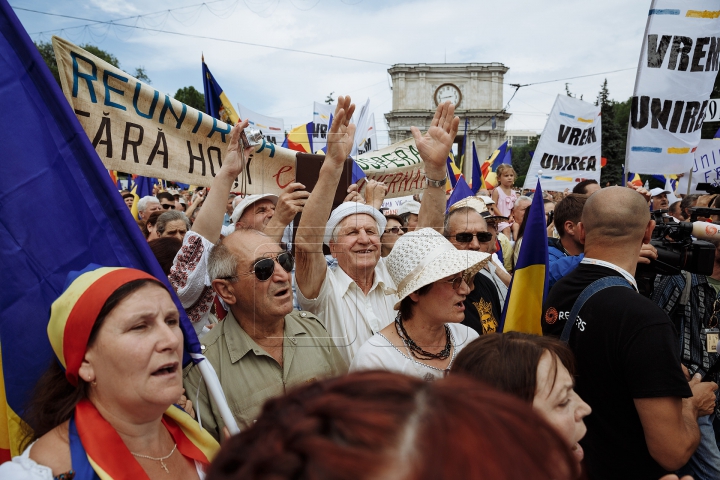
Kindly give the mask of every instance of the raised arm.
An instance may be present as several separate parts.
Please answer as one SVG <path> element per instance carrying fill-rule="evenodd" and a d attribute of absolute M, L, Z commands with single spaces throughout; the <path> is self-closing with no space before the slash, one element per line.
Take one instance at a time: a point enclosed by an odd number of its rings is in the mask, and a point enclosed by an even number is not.
<path fill-rule="evenodd" d="M 242 153 L 239 143 L 240 134 L 249 124 L 247 119 L 234 126 L 231 132 L 224 162 L 218 173 L 214 178 L 210 189 L 193 225 L 192 230 L 211 242 L 215 243 L 219 240 L 228 196 L 234 181 L 242 172 L 249 157 L 253 152 L 253 147 L 248 147 Z"/>
<path fill-rule="evenodd" d="M 297 261 L 296 274 L 297 285 L 304 297 L 311 299 L 317 298 L 325 278 L 327 266 L 322 249 L 325 226 L 331 213 L 333 197 L 339 183 L 345 161 L 351 150 L 355 132 L 355 125 L 350 123 L 355 107 L 350 98 L 340 96 L 338 100 L 332 126 L 328 134 L 327 152 L 320 171 L 317 183 L 305 206 L 296 235 L 295 244 Z"/>
<path fill-rule="evenodd" d="M 447 177 L 446 162 L 457 134 L 460 119 L 454 115 L 454 107 L 449 101 L 438 105 L 429 130 L 423 136 L 417 127 L 411 127 L 416 146 L 424 163 L 425 175 L 429 180 L 442 180 Z M 417 229 L 430 227 L 442 233 L 446 206 L 445 191 L 445 186 L 436 186 L 428 185 L 423 194 L 419 215 Z"/>
<path fill-rule="evenodd" d="M 305 191 L 305 186 L 296 182 L 292 182 L 283 191 L 279 197 L 273 216 L 265 227 L 263 232 L 277 242 L 281 243 L 285 229 L 293 220 L 297 213 L 302 213 L 305 204 L 309 196 L 309 192 Z"/>
<path fill-rule="evenodd" d="M 643 428 L 648 449 L 651 456 L 666 470 L 673 471 L 685 465 L 697 448 L 700 440 L 700 434 L 697 420 L 699 416 L 711 414 L 714 410 L 715 402 L 714 392 L 718 386 L 711 382 L 701 382 L 700 375 L 696 374 L 689 383 L 694 396 L 684 399 L 673 397 L 649 398 L 635 398 L 634 402 Z"/>

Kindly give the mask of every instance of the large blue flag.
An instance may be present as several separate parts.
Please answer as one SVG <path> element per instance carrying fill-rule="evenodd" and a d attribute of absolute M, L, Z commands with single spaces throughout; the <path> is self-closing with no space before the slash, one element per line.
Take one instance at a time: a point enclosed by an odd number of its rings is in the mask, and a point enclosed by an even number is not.
<path fill-rule="evenodd" d="M 474 196 L 473 192 L 466 182 L 463 175 L 461 175 L 458 180 L 447 202 L 446 207 L 446 213 L 452 205 L 468 197 Z"/>
<path fill-rule="evenodd" d="M 473 141 L 472 146 L 472 175 L 471 179 L 472 183 L 472 190 L 473 194 L 477 194 L 477 193 L 481 188 L 485 188 L 484 181 L 481 168 L 475 147 L 475 143 Z"/>
<path fill-rule="evenodd" d="M 40 55 L 6 0 L 0 0 L 0 111 L 5 113 L 0 119 L 3 144 L 3 173 L 0 178 L 0 269 L 3 273 L 3 285 L 0 297 L 0 336 L 1 364 L 4 383 L 0 384 L 0 435 L 0 455 L 19 454 L 19 431 L 24 407 L 38 378 L 55 361 L 46 330 L 51 304 L 62 292 L 69 272 L 81 270 L 91 263 L 107 266 L 122 266 L 139 268 L 155 276 L 172 288 L 70 106 Z M 196 335 L 179 302 L 175 299 L 182 316 L 181 324 L 186 338 L 186 351 L 200 352 Z"/>
<path fill-rule="evenodd" d="M 548 247 L 547 230 L 542 189 L 538 180 L 532 203 L 526 212 L 528 217 L 521 243 L 518 259 L 508 291 L 498 332 L 514 331 L 542 335 L 541 325 L 542 305 L 548 289 Z"/>

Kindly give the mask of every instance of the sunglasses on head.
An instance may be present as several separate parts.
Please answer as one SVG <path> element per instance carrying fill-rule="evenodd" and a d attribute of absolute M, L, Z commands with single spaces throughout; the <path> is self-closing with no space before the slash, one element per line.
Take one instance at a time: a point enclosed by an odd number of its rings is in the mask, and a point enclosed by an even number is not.
<path fill-rule="evenodd" d="M 257 279 L 261 281 L 266 281 L 273 275 L 276 261 L 287 273 L 291 272 L 294 267 L 294 257 L 288 252 L 284 252 L 274 256 L 261 259 L 254 264 L 252 271 L 241 274 L 242 275 L 249 275 L 254 273 Z"/>
<path fill-rule="evenodd" d="M 478 232 L 474 234 L 467 232 L 457 233 L 454 237 L 458 243 L 468 243 L 472 242 L 474 236 L 477 238 L 478 242 L 485 243 L 491 241 L 493 236 L 491 232 Z"/>
<path fill-rule="evenodd" d="M 175 209 L 175 206 L 170 204 L 161 204 L 162 208 L 166 210 L 171 209 Z"/>

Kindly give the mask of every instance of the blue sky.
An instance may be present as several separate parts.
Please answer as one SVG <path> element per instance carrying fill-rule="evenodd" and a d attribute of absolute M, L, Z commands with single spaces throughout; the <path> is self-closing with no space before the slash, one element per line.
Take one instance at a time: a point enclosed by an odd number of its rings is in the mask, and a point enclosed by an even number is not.
<path fill-rule="evenodd" d="M 201 55 L 233 103 L 240 103 L 257 112 L 285 118 L 286 127 L 310 121 L 313 101 L 323 101 L 329 93 L 350 94 L 359 105 L 370 97 L 381 145 L 387 142 L 383 114 L 391 109 L 390 79 L 386 68 L 395 63 L 501 62 L 510 68 L 504 82 L 524 84 L 625 69 L 619 72 L 568 80 L 572 92 L 593 102 L 603 80 L 607 76 L 612 99 L 624 100 L 631 96 L 650 0 L 601 0 L 505 0 L 501 2 L 484 0 L 404 1 L 384 0 L 207 0 L 208 6 L 199 6 L 202 0 L 10 0 L 12 6 L 106 22 L 166 10 L 163 12 L 117 23 L 374 61 L 378 64 L 340 59 L 101 24 L 72 28 L 92 22 L 14 10 L 33 39 L 49 41 L 53 33 L 77 44 L 91 43 L 117 56 L 123 69 L 131 73 L 142 65 L 158 90 L 172 94 L 179 88 L 192 84 L 202 92 Z M 556 95 L 565 92 L 565 81 L 521 87 L 507 110 L 513 114 L 506 128 L 541 131 Z M 504 102 L 509 100 L 514 88 L 505 86 Z"/>

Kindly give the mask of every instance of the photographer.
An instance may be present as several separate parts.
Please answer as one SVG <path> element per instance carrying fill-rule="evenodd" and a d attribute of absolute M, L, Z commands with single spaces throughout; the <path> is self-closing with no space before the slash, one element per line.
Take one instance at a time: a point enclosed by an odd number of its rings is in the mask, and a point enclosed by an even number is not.
<path fill-rule="evenodd" d="M 718 354 L 708 350 L 708 336 L 705 329 L 717 329 L 720 312 L 720 240 L 711 240 L 716 247 L 712 275 L 706 276 L 683 271 L 680 275 L 656 276 L 655 287 L 651 299 L 666 312 L 673 321 L 677 330 L 681 347 L 681 361 L 691 375 L 698 373 L 706 380 L 717 382 Z M 700 445 L 686 466 L 681 469 L 680 473 L 693 475 L 694 479 L 720 479 L 720 455 L 712 422 L 719 412 L 716 401 L 715 413 L 698 418 L 701 436 Z"/>

